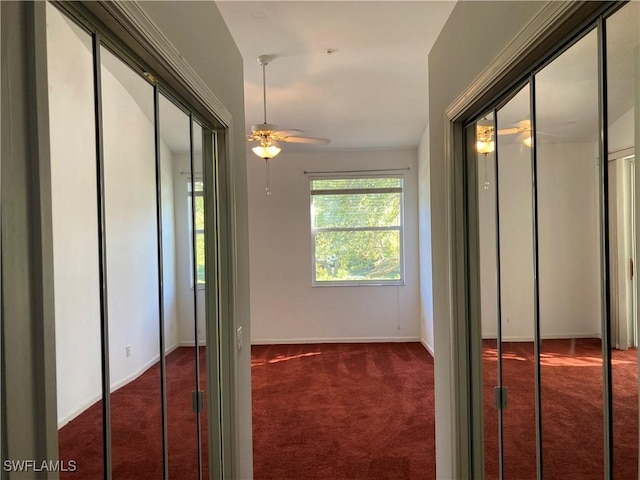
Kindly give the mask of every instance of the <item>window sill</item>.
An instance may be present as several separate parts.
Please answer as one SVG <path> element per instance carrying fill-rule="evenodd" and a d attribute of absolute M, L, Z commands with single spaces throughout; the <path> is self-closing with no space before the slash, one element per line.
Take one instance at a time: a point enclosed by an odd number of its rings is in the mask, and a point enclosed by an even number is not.
<path fill-rule="evenodd" d="M 369 283 L 357 282 L 314 282 L 310 285 L 313 287 L 319 287 L 323 288 L 328 287 L 382 287 L 405 286 L 404 281 L 399 281 L 397 282 L 373 282 Z"/>

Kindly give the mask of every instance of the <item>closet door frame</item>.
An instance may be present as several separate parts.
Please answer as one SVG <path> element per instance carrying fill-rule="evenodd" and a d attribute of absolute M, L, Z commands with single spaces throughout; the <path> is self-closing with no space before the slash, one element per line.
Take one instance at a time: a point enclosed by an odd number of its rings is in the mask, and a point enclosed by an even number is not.
<path fill-rule="evenodd" d="M 538 71 L 602 19 L 625 3 L 598 2 L 551 2 L 545 5 L 534 19 L 513 41 L 446 110 L 445 127 L 445 214 L 448 226 L 449 280 L 452 347 L 449 359 L 452 366 L 452 428 L 454 435 L 451 447 L 455 478 L 484 478 L 482 414 L 482 379 L 479 350 L 481 344 L 479 278 L 478 260 L 479 248 L 477 235 L 472 235 L 470 231 L 477 222 L 473 215 L 474 200 L 470 199 L 467 181 L 469 174 L 466 165 L 464 128 L 499 103 L 534 73 Z M 606 460 L 606 474 L 610 475 L 611 434 L 610 415 L 605 416 Z M 609 412 L 610 382 L 608 352 L 603 357 L 604 384 L 609 398 L 604 401 Z M 599 45 L 600 65 L 604 64 L 601 29 Z M 601 129 L 605 119 L 600 111 L 601 136 L 607 136 Z M 603 338 L 603 352 L 608 346 L 608 338 Z M 608 315 L 604 315 L 604 322 L 608 327 Z M 601 92 L 604 78 L 600 78 Z M 600 104 L 606 100 L 601 94 Z M 536 86 L 532 83 L 532 96 Z M 600 149 L 606 148 L 601 141 Z"/>
<path fill-rule="evenodd" d="M 209 466 L 210 478 L 234 478 L 238 463 L 236 442 L 235 393 L 236 362 L 234 334 L 238 307 L 236 238 L 233 145 L 226 139 L 233 138 L 234 122 L 230 113 L 184 60 L 135 2 L 97 3 L 51 2 L 93 34 L 94 44 L 106 46 L 147 78 L 153 84 L 156 78 L 167 78 L 166 88 L 177 93 L 198 119 L 199 123 L 217 139 L 215 147 L 212 140 L 207 148 L 214 163 L 206 168 L 215 188 L 208 188 L 205 202 L 217 207 L 206 215 L 211 264 L 206 273 L 206 281 L 215 288 L 207 302 L 207 315 L 211 315 L 206 334 L 208 346 L 208 401 Z M 12 389 L 16 395 L 33 397 L 38 413 L 32 420 L 47 426 L 45 437 L 36 431 L 13 431 L 6 417 L 2 418 L 2 453 L 17 458 L 25 455 L 6 451 L 7 445 L 39 452 L 37 458 L 57 458 L 57 444 L 55 382 L 55 338 L 53 313 L 52 244 L 51 210 L 49 201 L 51 181 L 48 144 L 48 98 L 46 80 L 46 3 L 15 4 L 16 9 L 2 8 L 2 19 L 23 18 L 25 30 L 23 35 L 25 50 L 24 67 L 16 70 L 16 75 L 29 72 L 29 81 L 23 83 L 31 93 L 28 97 L 33 119 L 30 143 L 40 148 L 28 156 L 40 182 L 25 190 L 25 206 L 34 202 L 39 206 L 33 218 L 23 215 L 30 222 L 32 235 L 39 229 L 38 241 L 34 246 L 25 241 L 24 249 L 30 258 L 40 259 L 42 267 L 26 289 L 34 293 L 35 309 L 24 315 L 32 320 L 23 326 L 33 330 L 32 336 L 39 346 L 33 349 L 33 364 L 16 370 L 32 369 L 34 382 Z M 3 372 L 7 372 L 13 363 L 14 353 L 4 351 L 2 361 Z M 108 356 L 105 364 L 103 350 L 103 389 L 108 381 Z M 19 332 L 3 332 L 5 342 L 24 335 Z M 110 478 L 110 466 L 105 455 L 105 478 Z M 19 172 L 5 179 L 13 178 L 17 189 L 20 184 Z M 2 235 L 3 247 L 7 246 L 7 237 Z"/>

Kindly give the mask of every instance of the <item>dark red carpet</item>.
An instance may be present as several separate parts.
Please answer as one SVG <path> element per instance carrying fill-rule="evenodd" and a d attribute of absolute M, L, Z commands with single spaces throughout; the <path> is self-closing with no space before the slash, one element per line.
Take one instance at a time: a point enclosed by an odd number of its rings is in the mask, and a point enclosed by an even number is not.
<path fill-rule="evenodd" d="M 433 359 L 420 343 L 381 343 L 377 344 L 327 344 L 252 346 L 254 473 L 255 480 L 403 479 L 435 479 L 434 440 Z"/>
<path fill-rule="evenodd" d="M 543 340 L 541 350 L 541 380 L 543 447 L 543 468 L 545 480 L 599 480 L 604 478 L 603 401 L 601 346 L 599 339 L 578 339 L 574 340 Z M 536 478 L 535 397 L 533 343 L 503 343 L 503 383 L 508 389 L 508 406 L 504 413 L 504 479 L 527 480 Z M 612 351 L 614 436 L 614 479 L 638 479 L 638 395 L 637 350 L 617 351 Z M 484 340 L 483 377 L 485 389 L 485 471 L 487 480 L 498 479 L 497 411 L 493 405 L 493 388 L 496 384 L 496 340 Z"/>
<path fill-rule="evenodd" d="M 433 359 L 419 343 L 252 346 L 252 364 L 254 445 L 254 471 L 256 480 L 336 479 L 435 479 L 433 383 Z M 603 478 L 602 377 L 599 340 L 545 340 L 542 345 L 542 383 L 545 480 L 587 480 Z M 159 368 L 157 364 L 135 380 L 112 394 L 112 435 L 114 479 L 161 479 L 162 473 Z M 535 480 L 535 440 L 533 344 L 529 343 L 504 343 L 504 382 L 509 390 L 508 408 L 504 412 L 505 480 Z M 194 479 L 197 462 L 195 414 L 190 410 L 195 371 L 192 348 L 179 348 L 167 357 L 167 386 L 170 478 Z M 638 479 L 638 407 L 637 350 L 613 351 L 614 415 L 614 479 Z M 61 473 L 61 479 L 102 479 L 102 407 L 100 401 L 59 431 L 60 459 L 77 462 L 78 472 Z M 496 384 L 495 341 L 484 341 L 483 370 L 485 390 L 485 468 L 487 480 L 498 479 L 497 412 L 493 406 L 493 388 Z M 203 463 L 206 476 L 206 429 L 203 433 Z M 204 368 L 204 350 L 201 349 L 201 363 Z M 205 371 L 202 367 L 201 380 L 204 386 Z"/>
<path fill-rule="evenodd" d="M 111 394 L 112 466 L 114 479 L 129 480 L 162 479 L 162 459 L 160 380 L 159 364 L 155 364 L 136 379 Z M 192 393 L 195 383 L 195 351 L 193 347 L 180 347 L 169 354 L 166 359 L 167 397 L 167 419 L 169 462 L 169 479 L 197 479 L 197 448 L 196 415 L 192 410 Z M 59 430 L 59 451 L 61 460 L 75 460 L 77 467 L 76 472 L 61 472 L 60 479 L 98 480 L 103 478 L 102 425 L 102 402 L 98 402 Z M 207 476 L 207 453 L 206 414 L 202 414 L 201 422 L 203 430 L 203 474 Z M 200 347 L 201 385 L 205 386 L 206 374 L 204 367 L 205 349 Z"/>

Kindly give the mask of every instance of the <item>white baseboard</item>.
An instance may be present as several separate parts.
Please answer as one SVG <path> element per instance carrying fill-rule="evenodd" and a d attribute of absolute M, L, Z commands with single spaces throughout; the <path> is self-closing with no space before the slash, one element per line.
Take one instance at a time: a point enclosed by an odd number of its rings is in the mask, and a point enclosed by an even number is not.
<path fill-rule="evenodd" d="M 89 399 L 81 404 L 76 408 L 69 414 L 61 419 L 58 419 L 58 429 L 62 428 L 65 425 L 74 419 L 86 410 L 102 399 L 102 393 Z"/>
<path fill-rule="evenodd" d="M 159 361 L 160 356 L 156 355 L 149 361 L 128 376 L 112 385 L 110 390 L 112 394 L 120 388 L 134 380 L 140 376 Z M 102 394 L 100 393 L 81 404 L 68 415 L 58 420 L 58 429 L 65 425 L 102 399 Z"/>
<path fill-rule="evenodd" d="M 111 385 L 111 393 L 113 393 L 125 385 L 136 379 L 140 376 L 159 361 L 160 357 L 159 355 L 154 355 L 148 362 L 144 364 L 131 374 L 116 383 Z"/>
<path fill-rule="evenodd" d="M 543 340 L 547 340 L 564 339 L 566 340 L 584 338 L 602 338 L 599 332 L 597 333 L 586 333 L 574 334 L 576 333 L 558 334 L 544 335 L 540 338 Z M 534 337 L 514 336 L 503 336 L 503 342 L 534 342 Z M 491 335 L 483 336 L 483 339 L 496 339 L 498 335 Z"/>
<path fill-rule="evenodd" d="M 335 337 L 333 338 L 304 338 L 282 339 L 253 339 L 251 342 L 252 345 L 304 344 L 341 343 L 372 343 L 405 342 L 420 342 L 420 337 Z"/>
<path fill-rule="evenodd" d="M 102 392 L 77 406 L 74 410 L 64 417 L 58 420 L 58 429 L 59 429 L 77 417 L 89 408 L 102 399 Z M 126 377 L 122 380 L 116 383 L 111 386 L 111 393 L 115 392 L 115 391 L 138 378 L 140 376 L 159 361 L 159 355 L 156 355 L 148 362 L 142 366 L 130 375 Z M 193 346 L 193 342 L 189 345 L 183 345 L 182 342 L 178 342 L 173 345 L 165 349 L 165 354 L 169 354 L 181 346 Z"/>
<path fill-rule="evenodd" d="M 176 344 L 176 347 L 193 347 L 195 346 L 195 342 L 193 341 L 181 341 Z M 199 346 L 206 346 L 206 341 L 200 341 L 198 342 Z"/>
<path fill-rule="evenodd" d="M 420 342 L 424 347 L 430 354 L 433 358 L 434 357 L 434 353 L 432 348 L 429 347 L 429 346 L 424 339 L 423 340 L 421 337 Z"/>

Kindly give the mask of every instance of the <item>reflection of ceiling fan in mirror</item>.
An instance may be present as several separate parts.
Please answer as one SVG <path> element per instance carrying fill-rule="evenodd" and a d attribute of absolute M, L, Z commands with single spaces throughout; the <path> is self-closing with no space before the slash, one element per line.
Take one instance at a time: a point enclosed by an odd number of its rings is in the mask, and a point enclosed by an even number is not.
<path fill-rule="evenodd" d="M 528 148 L 532 146 L 531 126 L 531 122 L 528 118 L 515 123 L 512 127 L 497 130 L 499 135 L 509 135 L 518 134 L 518 140 L 525 144 Z"/>
<path fill-rule="evenodd" d="M 518 140 L 525 144 L 527 147 L 531 147 L 533 142 L 531 131 L 531 121 L 528 119 L 524 119 L 514 123 L 511 127 L 499 129 L 498 131 L 498 135 L 511 135 L 518 134 Z M 566 134 L 558 133 L 554 133 L 546 131 L 535 130 L 537 135 L 555 137 L 564 137 Z M 566 123 L 553 125 L 555 129 L 565 125 L 571 125 L 576 122 L 568 122 Z"/>
<path fill-rule="evenodd" d="M 477 134 L 477 139 L 476 148 L 479 153 L 487 154 L 493 152 L 495 148 L 494 136 L 495 128 L 492 124 L 484 124 L 478 123 L 476 128 Z M 525 144 L 527 147 L 531 147 L 532 143 L 531 128 L 531 123 L 529 119 L 525 119 L 515 123 L 511 127 L 499 129 L 497 130 L 498 135 L 511 135 L 518 134 L 518 140 Z"/>
<path fill-rule="evenodd" d="M 302 131 L 294 129 L 288 130 L 278 130 L 277 125 L 267 123 L 266 106 L 266 90 L 265 71 L 266 67 L 274 58 L 268 55 L 262 55 L 257 58 L 258 62 L 262 68 L 263 76 L 263 103 L 264 119 L 263 123 L 251 126 L 251 134 L 247 135 L 247 141 L 252 142 L 259 142 L 259 145 L 252 149 L 255 154 L 264 160 L 268 160 L 276 156 L 281 150 L 278 146 L 278 142 L 282 142 L 306 144 L 326 144 L 330 142 L 330 139 L 301 136 Z"/>

